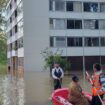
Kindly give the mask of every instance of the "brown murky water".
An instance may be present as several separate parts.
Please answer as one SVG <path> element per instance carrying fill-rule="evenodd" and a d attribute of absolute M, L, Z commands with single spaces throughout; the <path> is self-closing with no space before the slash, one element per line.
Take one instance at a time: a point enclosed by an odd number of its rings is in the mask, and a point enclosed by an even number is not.
<path fill-rule="evenodd" d="M 49 72 L 45 71 L 40 72 L 38 71 L 30 71 L 26 72 L 25 73 L 24 77 L 18 78 L 20 77 L 14 77 L 10 75 L 0 76 L 0 105 L 52 105 L 51 100 L 50 102 L 49 98 L 53 90 L 53 81 L 49 74 Z M 90 91 L 90 86 L 88 82 L 83 79 L 83 73 L 79 71 L 80 72 L 75 72 L 75 71 L 71 73 L 73 74 L 77 74 L 80 78 L 80 83 L 84 90 L 86 91 Z M 71 75 L 64 77 L 62 87 L 68 87 L 69 84 L 71 80 Z"/>

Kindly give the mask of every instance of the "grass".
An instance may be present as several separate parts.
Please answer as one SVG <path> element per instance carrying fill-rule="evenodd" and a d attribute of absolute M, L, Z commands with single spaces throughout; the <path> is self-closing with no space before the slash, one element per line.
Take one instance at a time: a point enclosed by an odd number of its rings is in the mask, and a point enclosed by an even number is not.
<path fill-rule="evenodd" d="M 7 65 L 5 64 L 0 64 L 0 74 L 6 74 L 7 72 Z"/>

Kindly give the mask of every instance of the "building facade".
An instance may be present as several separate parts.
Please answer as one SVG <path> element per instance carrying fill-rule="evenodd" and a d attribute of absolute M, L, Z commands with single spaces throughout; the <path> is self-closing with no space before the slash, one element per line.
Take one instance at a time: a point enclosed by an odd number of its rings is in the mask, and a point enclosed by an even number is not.
<path fill-rule="evenodd" d="M 8 45 L 8 50 L 7 54 L 8 58 L 8 64 L 11 68 L 13 70 L 22 70 L 24 69 L 29 71 L 30 70 L 42 70 L 44 65 L 44 60 L 41 54 L 41 53 L 45 48 L 49 47 L 54 54 L 59 48 L 59 51 L 62 51 L 62 57 L 67 58 L 68 62 L 72 63 L 71 64 L 71 69 L 74 70 L 82 70 L 83 68 L 83 64 L 85 64 L 85 68 L 88 69 L 92 69 L 92 64 L 97 62 L 98 63 L 105 64 L 105 1 L 103 0 L 10 0 L 7 7 L 7 31 L 8 39 L 7 43 Z"/>

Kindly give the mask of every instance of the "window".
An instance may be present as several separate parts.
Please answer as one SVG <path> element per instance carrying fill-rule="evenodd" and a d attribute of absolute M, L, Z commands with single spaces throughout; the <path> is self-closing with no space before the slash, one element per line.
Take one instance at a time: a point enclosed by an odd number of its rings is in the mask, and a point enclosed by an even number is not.
<path fill-rule="evenodd" d="M 12 8 L 12 3 L 10 3 L 10 11 Z"/>
<path fill-rule="evenodd" d="M 73 2 L 73 8 L 74 12 L 82 12 L 82 4 L 83 3 L 79 2 L 75 1 L 77 2 Z"/>
<path fill-rule="evenodd" d="M 12 17 L 10 17 L 10 23 L 12 23 Z"/>
<path fill-rule="evenodd" d="M 13 42 L 12 45 L 12 50 L 15 50 L 15 42 Z"/>
<path fill-rule="evenodd" d="M 100 3 L 100 12 L 105 12 L 105 3 Z"/>
<path fill-rule="evenodd" d="M 55 29 L 65 29 L 65 20 L 63 19 L 55 19 Z"/>
<path fill-rule="evenodd" d="M 82 29 L 82 21 L 80 20 L 75 20 L 75 29 Z"/>
<path fill-rule="evenodd" d="M 53 11 L 53 0 L 50 0 L 49 3 L 49 10 L 52 11 Z"/>
<path fill-rule="evenodd" d="M 22 0 L 17 9 L 17 11 L 18 13 L 16 14 L 21 15 L 19 14 L 23 13 L 23 3 Z"/>
<path fill-rule="evenodd" d="M 16 24 L 15 26 L 15 33 L 19 32 L 18 31 L 18 28 Z"/>
<path fill-rule="evenodd" d="M 74 20 L 67 20 L 67 29 L 74 29 L 75 25 L 74 27 Z"/>
<path fill-rule="evenodd" d="M 101 46 L 105 46 L 105 37 L 104 37 L 102 38 L 101 39 Z"/>
<path fill-rule="evenodd" d="M 50 47 L 54 47 L 54 37 L 50 37 Z"/>
<path fill-rule="evenodd" d="M 17 10 L 15 10 L 15 19 L 17 16 Z"/>
<path fill-rule="evenodd" d="M 62 1 L 58 0 L 60 1 L 55 1 L 55 10 L 58 11 L 65 11 L 65 3 L 66 2 Z"/>
<path fill-rule="evenodd" d="M 95 46 L 99 46 L 99 38 L 85 38 L 85 46 L 94 47 Z"/>
<path fill-rule="evenodd" d="M 64 37 L 56 37 L 56 47 L 65 47 L 66 45 L 66 38 Z"/>
<path fill-rule="evenodd" d="M 18 48 L 18 43 L 19 42 L 15 41 L 15 50 L 19 49 Z"/>
<path fill-rule="evenodd" d="M 82 29 L 82 21 L 80 20 L 67 20 L 67 29 Z"/>
<path fill-rule="evenodd" d="M 17 0 L 14 0 L 14 2 L 17 2 Z"/>
<path fill-rule="evenodd" d="M 97 12 L 98 10 L 98 3 L 84 3 L 84 11 L 87 12 Z"/>
<path fill-rule="evenodd" d="M 84 28 L 87 29 L 98 29 L 98 20 L 84 20 Z"/>
<path fill-rule="evenodd" d="M 10 45 L 10 51 L 12 51 L 12 42 Z"/>
<path fill-rule="evenodd" d="M 12 36 L 12 28 L 10 31 L 10 36 Z"/>
<path fill-rule="evenodd" d="M 18 30 L 19 34 L 23 34 L 23 18 L 18 24 Z"/>
<path fill-rule="evenodd" d="M 66 4 L 66 11 L 73 11 L 73 2 L 67 1 Z"/>
<path fill-rule="evenodd" d="M 54 27 L 54 21 L 53 20 L 55 19 L 49 19 L 50 29 L 53 29 Z"/>
<path fill-rule="evenodd" d="M 99 28 L 101 29 L 105 29 L 105 20 L 99 20 Z"/>
<path fill-rule="evenodd" d="M 19 39 L 18 42 L 18 48 L 22 48 L 23 46 L 23 37 Z"/>
<path fill-rule="evenodd" d="M 67 46 L 70 47 L 74 47 L 72 46 L 78 47 L 82 46 L 82 38 L 72 38 L 68 37 L 67 40 Z"/>

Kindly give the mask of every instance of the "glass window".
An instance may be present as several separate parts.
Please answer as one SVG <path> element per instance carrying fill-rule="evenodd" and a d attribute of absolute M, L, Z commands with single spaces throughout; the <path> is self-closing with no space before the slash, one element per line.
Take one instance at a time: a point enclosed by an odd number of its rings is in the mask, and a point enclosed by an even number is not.
<path fill-rule="evenodd" d="M 105 20 L 99 20 L 99 28 L 101 29 L 105 29 Z"/>
<path fill-rule="evenodd" d="M 19 42 L 15 41 L 15 50 L 19 49 L 18 48 L 18 43 Z"/>
<path fill-rule="evenodd" d="M 10 31 L 10 36 L 12 36 L 12 28 Z"/>
<path fill-rule="evenodd" d="M 99 38 L 85 38 L 85 46 L 94 47 L 95 46 L 99 46 Z"/>
<path fill-rule="evenodd" d="M 12 15 L 10 18 L 10 23 L 12 23 Z"/>
<path fill-rule="evenodd" d="M 15 33 L 19 32 L 18 31 L 18 27 L 19 26 L 15 25 Z"/>
<path fill-rule="evenodd" d="M 75 29 L 82 29 L 82 21 L 80 20 L 75 20 Z"/>
<path fill-rule="evenodd" d="M 55 19 L 49 19 L 50 27 L 50 29 L 53 29 L 54 27 L 54 21 L 53 20 Z"/>
<path fill-rule="evenodd" d="M 73 2 L 69 1 L 67 1 L 66 4 L 66 11 L 73 11 Z"/>
<path fill-rule="evenodd" d="M 18 24 L 18 32 L 21 34 L 23 34 L 23 18 Z"/>
<path fill-rule="evenodd" d="M 23 37 L 19 39 L 18 42 L 18 48 L 22 48 L 23 46 Z"/>
<path fill-rule="evenodd" d="M 67 40 L 67 46 L 69 47 L 76 46 L 74 47 L 82 46 L 82 38 L 72 38 L 68 37 Z"/>
<path fill-rule="evenodd" d="M 74 2 L 73 3 L 74 9 L 73 7 L 74 11 L 75 12 L 81 12 L 82 10 L 82 3 L 80 2 L 76 2 L 78 1 Z"/>
<path fill-rule="evenodd" d="M 54 47 L 54 37 L 50 37 L 50 47 Z"/>
<path fill-rule="evenodd" d="M 12 51 L 12 42 L 10 45 L 10 51 Z"/>
<path fill-rule="evenodd" d="M 105 3 L 100 3 L 100 12 L 105 12 Z"/>
<path fill-rule="evenodd" d="M 87 29 L 98 29 L 98 20 L 84 20 L 84 28 Z"/>
<path fill-rule="evenodd" d="M 22 0 L 17 9 L 18 14 L 19 16 L 22 12 L 23 14 L 23 3 Z"/>
<path fill-rule="evenodd" d="M 17 0 L 14 0 L 14 2 L 17 2 Z"/>
<path fill-rule="evenodd" d="M 60 1 L 55 1 L 55 10 L 58 11 L 65 11 L 65 3 L 66 2 L 62 1 L 58 0 Z"/>
<path fill-rule="evenodd" d="M 98 3 L 84 3 L 84 11 L 87 12 L 97 12 L 98 10 Z"/>
<path fill-rule="evenodd" d="M 55 29 L 65 29 L 65 20 L 63 19 L 55 19 Z"/>
<path fill-rule="evenodd" d="M 65 47 L 66 45 L 66 38 L 64 37 L 56 37 L 56 47 Z"/>
<path fill-rule="evenodd" d="M 67 29 L 81 29 L 82 27 L 82 21 L 80 20 L 67 20 Z"/>
<path fill-rule="evenodd" d="M 17 8 L 15 11 L 15 19 L 17 16 Z"/>
<path fill-rule="evenodd" d="M 10 11 L 12 8 L 12 3 L 10 3 Z"/>
<path fill-rule="evenodd" d="M 104 37 L 102 38 L 101 39 L 101 46 L 105 46 L 105 37 Z"/>
<path fill-rule="evenodd" d="M 67 29 L 74 29 L 75 25 L 74 27 L 74 20 L 67 20 Z"/>
<path fill-rule="evenodd" d="M 53 11 L 53 0 L 50 0 L 49 3 L 49 10 L 52 11 Z"/>

